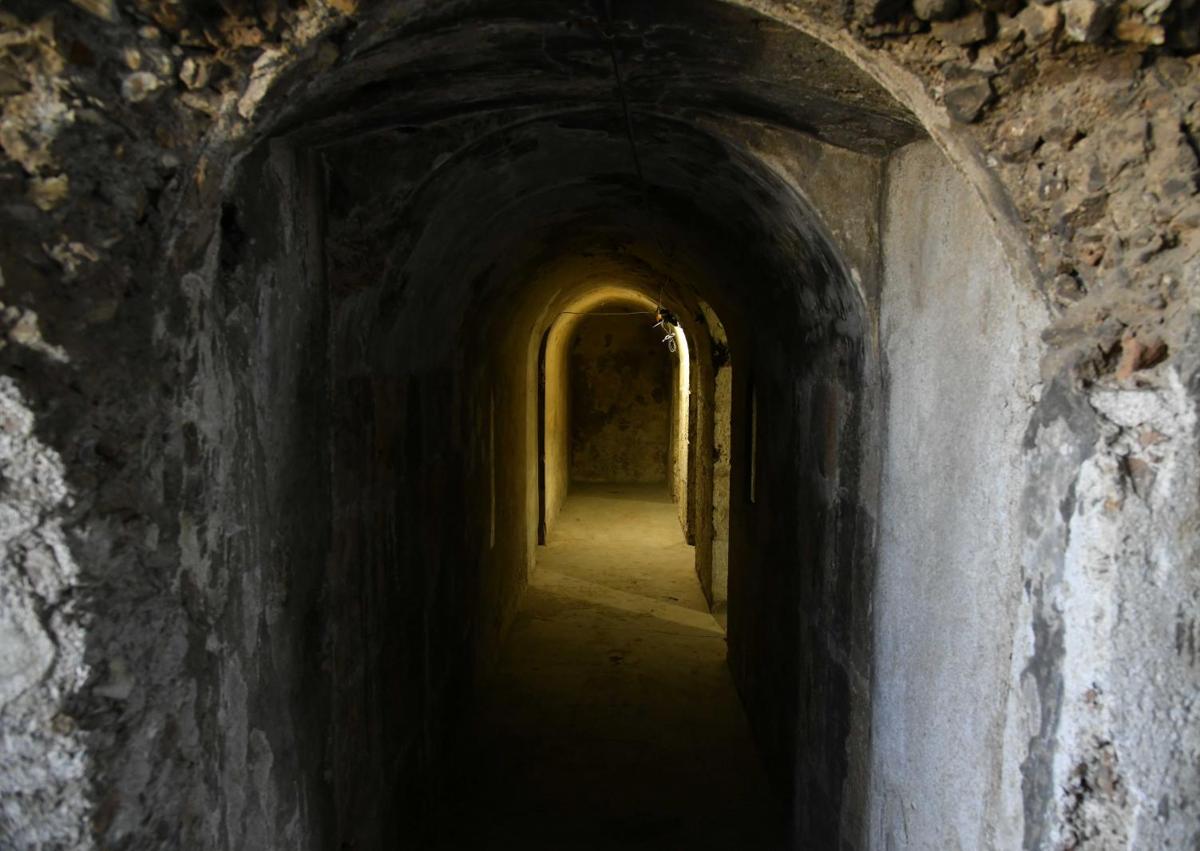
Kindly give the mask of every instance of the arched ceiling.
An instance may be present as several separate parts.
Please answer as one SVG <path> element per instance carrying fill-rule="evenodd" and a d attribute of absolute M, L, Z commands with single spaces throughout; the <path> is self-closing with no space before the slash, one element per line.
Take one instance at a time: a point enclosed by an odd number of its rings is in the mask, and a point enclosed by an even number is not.
<path fill-rule="evenodd" d="M 455 148 L 440 130 L 430 135 L 383 133 L 329 151 L 329 219 L 327 263 L 331 288 L 358 304 L 353 313 L 379 330 L 381 340 L 413 338 L 443 318 L 504 328 L 520 314 L 523 328 L 556 297 L 561 277 L 542 273 L 561 256 L 607 258 L 623 267 L 620 278 L 638 280 L 644 293 L 662 288 L 675 310 L 704 299 L 737 328 L 740 314 L 759 313 L 822 337 L 834 326 L 857 335 L 856 308 L 842 263 L 814 213 L 791 185 L 744 151 L 679 119 L 643 120 L 639 146 L 650 186 L 648 208 L 632 171 L 618 113 L 610 109 L 572 111 L 503 128 Z M 453 345 L 458 332 L 448 332 L 422 348 L 422 359 Z"/>
<path fill-rule="evenodd" d="M 522 110 L 545 112 L 615 103 L 616 94 L 605 33 L 608 29 L 601 0 L 466 0 L 462 2 L 416 2 L 375 10 L 347 36 L 329 72 L 303 84 L 300 97 L 290 97 L 277 129 L 299 133 L 316 144 L 388 129 L 414 129 L 475 115 Z M 831 145 L 881 155 L 922 135 L 916 121 L 880 87 L 849 60 L 805 34 L 732 3 L 660 0 L 651 3 L 614 2 L 612 32 L 634 111 L 683 117 L 732 116 L 803 131 Z"/>
<path fill-rule="evenodd" d="M 693 289 L 674 292 L 676 306 L 704 299 L 736 329 L 753 316 L 777 317 L 793 342 L 862 331 L 844 265 L 815 212 L 793 185 L 747 147 L 744 127 L 766 126 L 873 159 L 921 136 L 919 125 L 890 96 L 846 58 L 814 39 L 732 2 L 677 0 L 650 3 L 614 2 L 611 29 L 631 109 L 632 131 L 648 185 L 638 183 L 613 73 L 603 4 L 594 0 L 467 0 L 447 3 L 413 3 L 372 12 L 347 34 L 327 72 L 274 92 L 286 98 L 272 132 L 320 152 L 327 166 L 327 268 L 332 291 L 350 300 L 346 322 L 365 320 L 380 340 L 427 338 L 418 357 L 433 360 L 453 344 L 465 322 L 501 327 L 519 315 L 525 328 L 554 295 L 528 285 L 548 279 L 538 269 L 563 253 L 607 254 L 652 277 L 665 274 Z M 434 320 L 447 322 L 440 337 L 428 332 Z"/>

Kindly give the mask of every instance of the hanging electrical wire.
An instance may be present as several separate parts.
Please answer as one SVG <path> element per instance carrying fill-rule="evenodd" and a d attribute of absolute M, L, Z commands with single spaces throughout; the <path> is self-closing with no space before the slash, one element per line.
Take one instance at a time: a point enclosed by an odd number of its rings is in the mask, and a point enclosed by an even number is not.
<path fill-rule="evenodd" d="M 607 28 L 601 28 L 602 37 L 607 44 L 615 83 L 624 121 L 626 135 L 632 161 L 639 186 L 643 210 L 651 226 L 651 233 L 661 256 L 665 259 L 666 254 L 659 239 L 658 229 L 655 225 L 653 209 L 650 203 L 648 187 L 637 146 L 631 110 L 620 69 L 612 10 L 612 0 L 605 0 L 605 11 Z M 654 326 L 666 332 L 663 341 L 671 352 L 676 352 L 675 327 L 679 325 L 676 316 L 664 306 L 663 301 L 666 284 L 665 279 L 661 281 L 656 303 L 655 317 L 657 321 Z"/>
<path fill-rule="evenodd" d="M 637 146 L 631 111 L 621 74 L 617 50 L 614 23 L 612 12 L 612 0 L 606 0 L 605 6 L 607 29 L 601 28 L 601 34 L 608 47 L 612 70 L 623 118 L 627 140 L 633 165 L 638 181 L 644 211 L 650 216 L 649 192 Z"/>

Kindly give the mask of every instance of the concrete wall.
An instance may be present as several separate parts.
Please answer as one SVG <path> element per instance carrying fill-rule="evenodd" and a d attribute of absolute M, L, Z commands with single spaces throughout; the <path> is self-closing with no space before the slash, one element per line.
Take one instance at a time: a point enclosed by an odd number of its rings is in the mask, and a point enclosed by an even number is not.
<path fill-rule="evenodd" d="M 740 125 L 735 129 L 788 189 L 771 208 L 780 255 L 754 273 L 775 300 L 757 306 L 743 325 L 726 305 L 715 303 L 728 331 L 731 364 L 728 617 L 730 663 L 768 769 L 791 806 L 795 847 L 860 847 L 868 787 L 873 553 L 877 509 L 878 368 L 871 330 L 872 296 L 879 288 L 878 207 L 882 168 L 876 158 L 822 144 L 801 134 Z M 755 501 L 750 503 L 751 391 L 757 400 L 757 476 Z M 805 236 L 780 238 L 784 222 Z"/>
<path fill-rule="evenodd" d="M 670 490 L 681 526 L 689 542 L 694 540 L 690 513 L 691 509 L 688 476 L 690 453 L 691 404 L 692 354 L 686 333 L 682 328 L 675 328 L 677 350 L 671 361 L 672 390 L 670 396 L 671 435 L 669 448 Z"/>
<path fill-rule="evenodd" d="M 583 316 L 576 324 L 570 350 L 569 382 L 570 404 L 570 474 L 573 482 L 668 482 L 668 450 L 672 439 L 670 424 L 671 366 L 673 356 L 661 341 L 662 333 L 654 328 L 651 316 Z"/>
<path fill-rule="evenodd" d="M 72 713 L 81 718 L 116 717 L 138 744 L 112 756 L 96 788 L 105 801 L 103 829 L 113 847 L 324 848 L 332 805 L 322 775 L 330 714 L 323 594 L 331 535 L 329 465 L 328 303 L 323 274 L 319 169 L 310 157 L 265 144 L 243 161 L 210 231 L 197 222 L 195 254 L 179 253 L 166 273 L 180 294 L 158 312 L 159 343 L 154 362 L 165 367 L 155 403 L 171 402 L 154 433 L 154 486 L 144 509 L 127 508 L 130 527 L 158 553 L 142 561 L 105 557 L 92 580 L 106 589 L 103 607 L 112 629 L 93 632 L 86 652 L 93 670 L 92 689 L 76 697 Z"/>
<path fill-rule="evenodd" d="M 726 353 L 715 367 L 713 398 L 712 541 L 711 572 L 706 590 L 712 612 L 723 622 L 728 603 L 728 585 L 730 550 L 731 481 L 734 465 L 732 431 L 733 409 L 733 365 L 728 356 L 728 341 L 715 315 L 709 315 L 710 327 L 714 328 L 715 343 Z"/>
<path fill-rule="evenodd" d="M 707 406 L 697 411 L 705 423 L 705 433 L 700 436 L 704 464 L 702 485 L 707 489 L 705 515 L 696 522 L 697 574 L 703 592 L 713 613 L 724 626 L 726 622 L 730 549 L 731 511 L 731 488 L 734 465 L 733 450 L 733 373 L 729 341 L 724 325 L 710 305 L 701 301 L 698 307 L 709 337 L 709 362 L 697 378 L 706 382 L 701 399 Z"/>
<path fill-rule="evenodd" d="M 543 460 L 544 490 L 542 512 L 548 539 L 568 490 L 570 478 L 570 423 L 569 346 L 577 320 L 575 316 L 563 315 L 556 318 L 548 331 L 544 355 L 544 409 L 543 418 L 544 449 Z"/>
<path fill-rule="evenodd" d="M 200 845 L 321 848 L 330 819 L 328 789 L 320 780 L 332 702 L 327 691 L 321 629 L 328 554 L 332 537 L 327 354 L 329 319 L 321 240 L 323 216 L 320 167 L 311 155 L 280 145 L 264 145 L 247 163 L 222 218 L 216 265 L 184 280 L 197 333 L 190 354 L 199 369 L 181 408 L 184 445 L 195 444 L 197 457 L 184 482 L 185 500 L 196 499 L 195 511 L 186 506 L 180 517 L 181 583 L 194 626 L 207 625 L 207 636 L 192 632 L 189 652 L 200 686 L 220 724 L 199 723 L 200 735 L 219 737 L 219 774 L 207 773 L 204 799 L 215 806 L 197 805 L 207 837 Z M 130 835 L 143 835 L 143 826 L 130 824 Z"/>
<path fill-rule="evenodd" d="M 436 799 L 439 779 L 478 667 L 495 652 L 501 632 L 522 589 L 536 538 L 536 526 L 527 523 L 528 500 L 536 501 L 536 438 L 526 414 L 536 399 L 536 360 L 528 357 L 528 336 L 516 341 L 492 338 L 485 349 L 478 332 L 456 337 L 454 323 L 463 309 L 438 304 L 439 298 L 462 296 L 426 284 L 417 290 L 416 303 L 396 299 L 400 279 L 436 275 L 428 256 L 413 250 L 394 277 L 383 274 L 370 286 L 336 299 L 333 305 L 333 482 L 334 520 L 330 596 L 333 713 L 329 771 L 336 798 L 338 843 L 371 848 L 401 847 L 414 840 Z"/>
<path fill-rule="evenodd" d="M 1025 281 L 1015 279 L 980 199 L 931 143 L 915 143 L 888 161 L 883 232 L 884 281 L 880 314 L 880 343 L 885 365 L 885 447 L 881 487 L 879 544 L 874 599 L 875 676 L 872 689 L 870 848 L 1013 848 L 1021 843 L 1020 779 L 1003 749 L 1012 652 L 1022 577 L 1020 506 L 1023 487 L 1022 440 L 1031 407 L 1039 392 L 1037 336 L 1046 323 L 1046 312 Z"/>

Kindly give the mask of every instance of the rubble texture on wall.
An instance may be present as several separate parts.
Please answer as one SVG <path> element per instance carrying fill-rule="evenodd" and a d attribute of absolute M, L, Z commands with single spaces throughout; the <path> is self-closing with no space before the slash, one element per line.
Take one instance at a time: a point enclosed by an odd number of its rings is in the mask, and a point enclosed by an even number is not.
<path fill-rule="evenodd" d="M 539 332 L 600 269 L 653 296 L 663 273 L 709 368 L 700 297 L 720 314 L 735 353 L 731 408 L 758 398 L 757 501 L 740 475 L 730 485 L 730 660 L 771 774 L 793 796 L 797 840 L 817 847 L 882 848 L 945 842 L 952 822 L 964 847 L 1191 847 L 1200 835 L 1196 685 L 1200 344 L 1200 5 L 1189 1 L 898 0 L 617 3 L 615 28 L 653 192 L 647 209 L 631 174 L 597 5 L 567 3 L 176 0 L 11 0 L 0 13 L 0 545 L 0 844 L 115 848 L 390 847 L 427 805 L 447 727 L 503 628 L 531 559 L 530 399 Z M 924 298 L 929 332 L 964 333 L 958 302 L 991 304 L 998 318 L 975 330 L 1011 391 L 965 401 L 997 429 L 1016 511 L 1001 611 L 1012 633 L 984 667 L 1009 666 L 984 725 L 992 764 L 977 767 L 978 811 L 911 814 L 895 779 L 954 747 L 955 724 L 909 693 L 959 664 L 885 666 L 905 628 L 887 556 L 912 540 L 879 520 L 889 486 L 912 471 L 893 456 L 906 412 L 924 392 L 887 371 L 911 355 L 903 304 Z M 892 189 L 937 199 L 939 186 L 989 232 L 979 245 L 944 233 L 912 233 L 921 262 L 952 270 L 972 244 L 997 275 L 932 292 L 889 272 L 911 206 Z M 915 366 L 978 350 L 941 339 Z M 588 255 L 596 266 L 547 272 L 557 254 Z M 907 750 L 905 737 L 945 736 L 932 750 Z M 748 460 L 749 438 L 735 427 L 730 454 Z M 911 178 L 925 161 L 933 184 Z"/>

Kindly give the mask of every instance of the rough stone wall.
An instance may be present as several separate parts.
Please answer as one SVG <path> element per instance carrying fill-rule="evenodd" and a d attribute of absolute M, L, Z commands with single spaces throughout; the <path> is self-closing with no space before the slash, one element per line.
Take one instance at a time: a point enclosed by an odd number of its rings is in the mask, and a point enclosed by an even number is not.
<path fill-rule="evenodd" d="M 1193 649 L 1198 589 L 1194 511 L 1185 495 L 1196 480 L 1198 451 L 1195 397 L 1181 376 L 1195 375 L 1195 330 L 1174 365 L 1159 372 L 1153 385 L 1135 389 L 1104 381 L 1087 395 L 1089 409 L 1064 412 L 1063 419 L 1047 418 L 1031 428 L 1033 477 L 1025 501 L 1050 493 L 1061 496 L 1062 514 L 1029 535 L 1025 561 L 1030 592 L 1022 600 L 1022 612 L 1034 624 L 1014 659 L 1024 659 L 1014 709 L 1035 722 L 1012 733 L 1021 742 L 1027 729 L 1036 729 L 1021 765 L 1026 845 L 1050 844 L 1065 847 L 1189 847 L 1200 839 L 1192 804 L 1200 779 L 1195 758 L 1200 746 L 1194 699 L 1197 661 Z M 1063 457 L 1084 459 L 1077 476 L 1065 476 Z M 1064 422 L 1093 430 L 1088 437 L 1065 434 Z"/>
<path fill-rule="evenodd" d="M 312 174 L 288 155 L 264 153 L 246 163 L 240 175 L 253 192 L 223 210 L 215 236 L 180 280 L 182 300 L 160 315 L 154 361 L 164 368 L 153 394 L 172 403 L 151 427 L 156 451 L 137 469 L 138 443 L 112 444 L 113 434 L 89 430 L 91 453 L 106 469 L 99 495 L 70 499 L 67 487 L 80 487 L 79 471 L 67 479 L 13 408 L 9 482 L 36 483 L 45 511 L 68 509 L 77 524 L 70 540 L 51 512 L 13 537 L 7 563 L 21 568 L 12 590 L 30 594 L 44 626 L 26 634 L 35 649 L 54 648 L 52 664 L 23 686 L 17 700 L 4 708 L 4 729 L 17 765 L 29 762 L 41 776 L 35 784 L 27 770 L 4 774 L 26 788 L 4 788 L 4 838 L 16 847 L 83 847 L 96 838 L 113 847 L 315 846 L 325 809 L 319 780 L 325 721 L 320 688 L 306 701 L 294 699 L 319 680 L 319 625 L 313 616 L 323 575 L 328 525 L 326 434 L 322 426 L 324 301 L 313 232 Z M 137 346 L 112 348 L 124 373 L 125 414 L 138 421 Z M 31 734 L 41 741 L 36 761 L 21 742 Z M 124 462 L 148 479 L 130 481 L 120 474 Z M 292 216 L 263 215 L 264 208 L 292 210 Z M 136 296 L 119 309 L 137 311 Z M 42 717 L 28 714 L 31 699 Z M 62 743 L 74 742 L 68 759 Z"/>
<path fill-rule="evenodd" d="M 545 396 L 544 417 L 544 449 L 542 461 L 544 468 L 543 518 L 546 525 L 546 534 L 550 535 L 568 490 L 570 475 L 570 423 L 569 344 L 575 324 L 575 316 L 561 316 L 554 322 L 548 332 L 544 363 Z"/>
<path fill-rule="evenodd" d="M 1055 365 L 1062 361 L 1085 380 L 1114 370 L 1126 336 L 1157 351 L 1154 341 L 1182 340 L 1189 327 L 1185 278 L 1197 251 L 1198 103 L 1200 99 L 1200 10 L 1188 2 L 1149 4 L 1074 0 L 1049 4 L 928 2 L 855 4 L 845 35 L 864 46 L 859 58 L 883 75 L 902 70 L 945 110 L 930 127 L 954 155 L 965 142 L 977 146 L 979 161 L 965 164 L 971 179 L 979 166 L 990 171 L 1004 198 L 980 180 L 994 216 L 1004 217 L 1008 204 L 1016 215 L 1004 227 L 1022 226 L 1057 318 L 1050 333 Z"/>
<path fill-rule="evenodd" d="M 303 375 L 302 352 L 320 357 L 325 336 L 305 282 L 316 280 L 309 233 L 297 222 L 309 203 L 289 162 L 255 166 L 258 197 L 273 213 L 220 220 L 224 130 L 206 166 L 198 161 L 214 116 L 153 94 L 160 82 L 189 91 L 174 75 L 186 65 L 176 31 L 110 5 L 17 3 L 0 12 L 1 267 L 4 284 L 6 404 L 23 396 L 35 419 L 7 406 L 14 447 L 6 456 L 4 503 L 34 525 L 14 532 L 6 547 L 6 587 L 36 603 L 43 639 L 26 633 L 42 651 L 52 642 L 56 661 L 0 710 L 5 746 L 0 843 L 8 847 L 312 847 L 319 835 L 323 803 L 320 790 L 321 700 L 295 701 L 316 674 L 307 609 L 320 576 L 327 507 L 321 500 L 320 375 Z M 289 259 L 276 262 L 265 251 L 247 266 L 241 252 L 256 240 L 271 244 Z M 244 80 L 227 77 L 231 108 Z M 290 505 L 297 492 L 314 496 L 306 506 Z M 40 739 L 35 763 L 28 748 L 31 734 Z"/>
<path fill-rule="evenodd" d="M 0 707 L 6 768 L 0 782 L 0 840 L 10 847 L 73 847 L 85 842 L 90 811 L 91 767 L 79 725 L 66 710 L 66 700 L 87 682 L 90 667 L 86 655 L 86 634 L 79 621 L 84 614 L 69 592 L 80 573 L 54 511 L 67 498 L 62 459 L 34 434 L 35 417 L 14 381 L 6 376 L 0 384 L 3 426 L 0 436 L 0 467 L 8 500 L 0 517 L 0 540 L 4 557 L 0 586 Z M 127 696 L 128 671 L 106 690 L 116 698 Z"/>
<path fill-rule="evenodd" d="M 582 482 L 667 483 L 670 441 L 671 357 L 650 317 L 588 316 L 577 323 L 570 351 L 570 394 L 571 480 Z"/>

